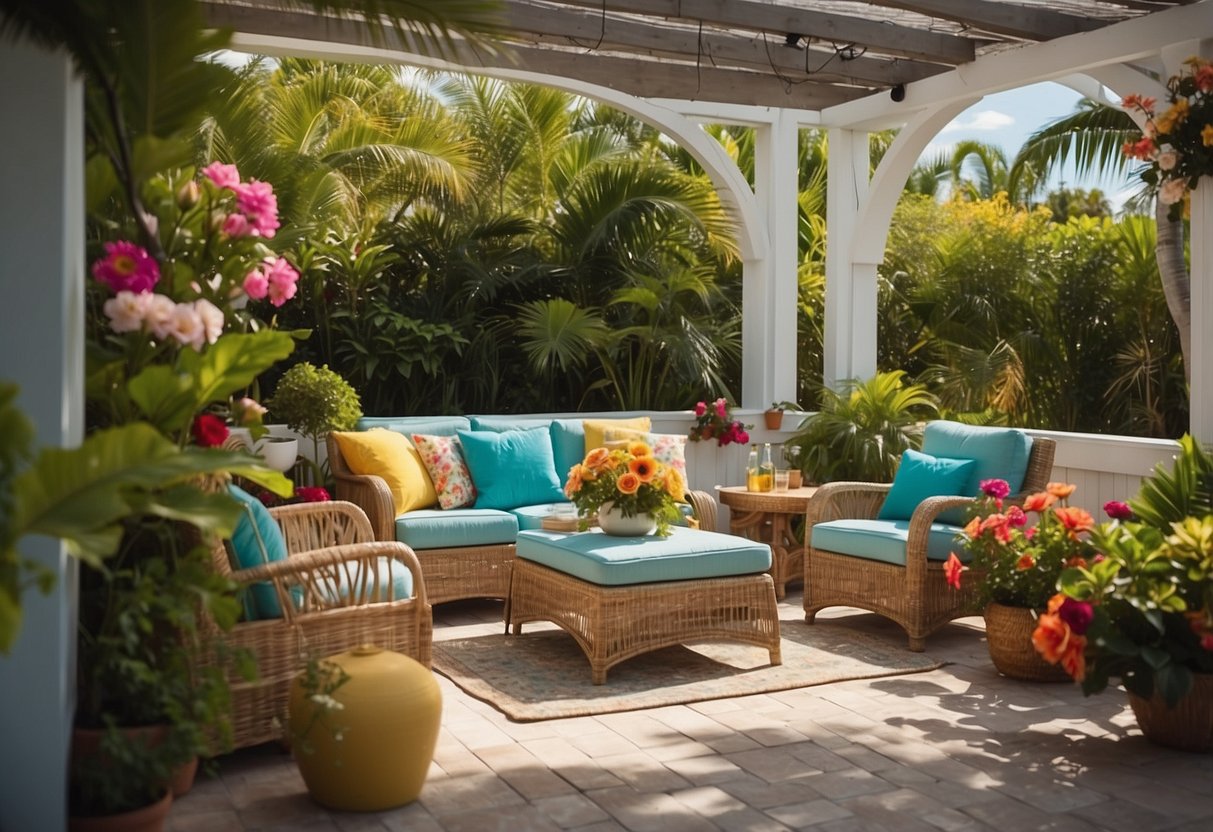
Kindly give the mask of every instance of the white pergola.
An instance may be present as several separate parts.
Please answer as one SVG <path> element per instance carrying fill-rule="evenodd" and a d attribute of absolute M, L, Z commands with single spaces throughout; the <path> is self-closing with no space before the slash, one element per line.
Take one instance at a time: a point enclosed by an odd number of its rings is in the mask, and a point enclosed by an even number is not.
<path fill-rule="evenodd" d="M 808 0 L 503 0 L 505 48 L 490 52 L 467 43 L 441 60 L 426 56 L 426 45 L 392 36 L 376 42 L 361 21 L 321 17 L 263 0 L 205 2 L 210 21 L 236 30 L 236 45 L 251 52 L 429 66 L 552 85 L 611 104 L 661 129 L 702 163 L 734 217 L 743 258 L 743 407 L 759 408 L 773 400 L 795 398 L 796 187 L 797 131 L 806 126 L 830 131 L 824 376 L 827 383 L 871 375 L 876 369 L 876 279 L 894 206 L 923 148 L 953 117 L 988 94 L 1051 79 L 1112 103 L 1130 91 L 1165 98 L 1161 83 L 1187 55 L 1213 51 L 1213 0 L 1158 2 L 1147 0 L 870 0 L 866 2 L 812 2 Z M 20 404 L 37 425 L 40 444 L 71 446 L 83 437 L 83 89 L 67 58 L 24 43 L 0 43 L 0 111 L 9 116 L 0 137 L 0 378 L 21 385 Z M 25 593 L 26 633 L 0 671 L 0 829 L 52 829 L 64 827 L 67 742 L 70 733 L 75 633 L 75 570 L 59 543 L 47 540 L 33 554 L 62 577 L 54 594 Z M 1192 299 L 1191 430 L 1204 441 L 1213 441 L 1213 185 L 1204 185 L 1192 197 Z M 756 127 L 758 151 L 754 189 L 700 125 L 710 121 Z M 902 129 L 874 176 L 869 177 L 868 132 L 893 127 Z"/>

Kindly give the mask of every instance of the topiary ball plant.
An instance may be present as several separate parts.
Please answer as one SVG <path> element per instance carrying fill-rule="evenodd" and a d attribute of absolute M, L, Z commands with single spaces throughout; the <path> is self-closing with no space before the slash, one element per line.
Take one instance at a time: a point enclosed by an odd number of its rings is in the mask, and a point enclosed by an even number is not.
<path fill-rule="evenodd" d="M 273 419 L 285 422 L 290 429 L 312 440 L 314 460 L 319 458 L 320 438 L 332 431 L 352 430 L 363 415 L 359 395 L 346 380 L 326 365 L 319 368 L 306 361 L 293 366 L 282 376 L 271 399 L 266 403 Z M 327 477 L 323 476 L 317 480 L 317 484 Z"/>

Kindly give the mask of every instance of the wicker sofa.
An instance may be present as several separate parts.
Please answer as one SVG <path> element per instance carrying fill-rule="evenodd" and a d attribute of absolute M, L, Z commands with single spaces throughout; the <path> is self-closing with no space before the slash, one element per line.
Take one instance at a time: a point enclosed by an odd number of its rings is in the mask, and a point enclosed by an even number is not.
<path fill-rule="evenodd" d="M 323 657 L 369 643 L 406 654 L 429 668 L 432 654 L 432 613 L 417 557 L 403 543 L 374 541 L 365 513 L 348 502 L 333 501 L 282 506 L 269 510 L 286 539 L 287 559 L 233 571 L 229 540 L 212 546 L 212 568 L 246 588 L 269 582 L 282 610 L 281 617 L 241 621 L 224 634 L 209 621 L 202 634 L 201 664 L 221 661 L 214 644 L 221 643 L 228 650 L 247 650 L 256 662 L 257 676 L 251 682 L 234 673 L 230 677 L 232 743 L 238 748 L 281 739 L 290 688 L 306 657 Z M 408 570 L 412 592 L 406 597 L 394 597 L 392 576 L 383 574 L 387 560 Z"/>
<path fill-rule="evenodd" d="M 328 461 L 336 483 L 336 497 L 358 504 L 368 516 L 376 540 L 405 542 L 417 554 L 431 604 L 466 598 L 506 598 L 518 530 L 540 528 L 550 502 L 498 511 L 475 508 L 443 510 L 432 508 L 397 514 L 391 491 L 383 478 L 370 473 L 355 474 L 345 460 L 336 438 L 330 434 L 327 441 Z M 550 419 L 474 416 L 470 417 L 425 417 L 365 418 L 359 422 L 359 430 L 383 428 L 405 434 L 433 434 L 451 436 L 460 430 L 503 432 L 547 428 L 551 439 L 554 465 L 563 486 L 569 468 L 585 456 L 585 432 L 581 418 Z M 689 492 L 690 511 L 701 528 L 711 530 L 715 528 L 716 508 L 714 497 L 706 492 Z M 481 523 L 487 519 L 493 527 L 469 533 L 459 523 L 473 518 Z"/>
<path fill-rule="evenodd" d="M 971 461 L 969 468 L 960 474 L 966 484 L 954 490 L 924 490 L 920 480 L 909 489 L 906 517 L 884 509 L 906 466 L 905 458 L 893 484 L 834 482 L 821 486 L 807 508 L 804 607 L 807 622 L 812 624 L 818 611 L 830 606 L 848 606 L 869 610 L 894 621 L 907 631 L 909 650 L 923 651 L 926 637 L 955 618 L 979 613 L 980 574 L 971 575 L 959 591 L 947 586 L 943 565 L 950 550 L 965 553 L 954 541 L 964 522 L 963 511 L 976 498 L 952 494 L 977 494 L 980 479 L 1005 478 L 1016 492 L 1010 501 L 1044 489 L 1053 468 L 1055 441 L 1011 429 L 974 427 L 940 420 L 927 426 L 922 450 L 934 460 Z"/>

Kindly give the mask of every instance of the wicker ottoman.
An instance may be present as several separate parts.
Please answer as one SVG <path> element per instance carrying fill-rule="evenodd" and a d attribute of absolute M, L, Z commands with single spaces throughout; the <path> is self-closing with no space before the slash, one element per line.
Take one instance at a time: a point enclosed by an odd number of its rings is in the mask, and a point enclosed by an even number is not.
<path fill-rule="evenodd" d="M 779 623 L 773 581 L 768 573 L 771 552 L 767 545 L 724 534 L 675 527 L 670 537 L 613 537 L 596 530 L 578 534 L 534 530 L 519 532 L 506 614 L 507 630 L 519 635 L 524 621 L 552 621 L 572 635 L 590 660 L 593 684 L 604 684 L 608 669 L 625 659 L 660 648 L 688 642 L 733 641 L 767 648 L 772 666 L 781 663 Z"/>

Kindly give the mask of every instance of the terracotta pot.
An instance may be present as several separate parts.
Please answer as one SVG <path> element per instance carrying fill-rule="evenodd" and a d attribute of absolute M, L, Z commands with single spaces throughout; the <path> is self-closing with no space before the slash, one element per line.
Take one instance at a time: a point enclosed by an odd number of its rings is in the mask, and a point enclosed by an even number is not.
<path fill-rule="evenodd" d="M 602 504 L 598 512 L 598 522 L 604 533 L 615 536 L 633 537 L 652 534 L 656 528 L 656 520 L 651 515 L 643 514 L 638 514 L 634 516 L 624 516 L 621 509 L 617 509 L 611 501 Z"/>
<path fill-rule="evenodd" d="M 1148 700 L 1129 692 L 1129 701 L 1144 736 L 1155 744 L 1188 751 L 1201 752 L 1213 752 L 1213 674 L 1195 674 L 1192 690 L 1170 709 L 1158 691 Z"/>
<path fill-rule="evenodd" d="M 764 414 L 765 427 L 769 430 L 781 430 L 784 412 L 781 410 L 766 410 Z"/>
<path fill-rule="evenodd" d="M 350 679 L 329 694 L 341 706 L 339 710 L 325 710 L 311 698 L 303 683 L 305 673 L 296 678 L 289 703 L 289 719 L 295 758 L 311 797 L 324 806 L 345 811 L 381 811 L 408 803 L 418 798 L 430 767 L 440 727 L 441 693 L 431 671 L 408 656 L 366 645 L 325 659 L 341 667 Z"/>
<path fill-rule="evenodd" d="M 171 791 L 166 791 L 165 796 L 156 803 L 131 811 L 96 817 L 70 817 L 68 824 L 68 832 L 163 832 L 172 805 L 173 795 Z"/>
<path fill-rule="evenodd" d="M 183 796 L 191 790 L 196 778 L 199 762 L 199 758 L 195 757 L 178 767 L 174 772 L 170 782 L 171 791 L 174 798 Z"/>
<path fill-rule="evenodd" d="M 1037 652 L 1032 642 L 1032 634 L 1036 626 L 1036 617 L 1030 609 L 991 602 L 984 611 L 988 649 L 996 669 L 1005 676 L 1018 680 L 1048 682 L 1066 682 L 1072 680 L 1061 666 L 1049 664 Z"/>

